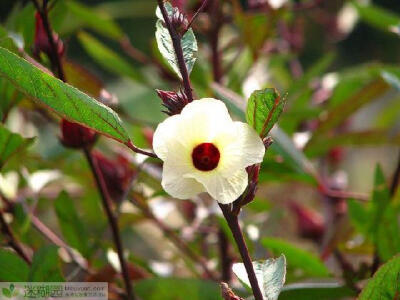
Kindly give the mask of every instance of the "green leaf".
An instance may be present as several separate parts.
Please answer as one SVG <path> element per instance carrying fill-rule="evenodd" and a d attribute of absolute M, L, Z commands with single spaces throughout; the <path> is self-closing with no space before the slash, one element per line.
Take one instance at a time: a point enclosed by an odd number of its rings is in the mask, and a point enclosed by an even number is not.
<path fill-rule="evenodd" d="M 69 245 L 76 249 L 85 256 L 89 255 L 88 254 L 88 237 L 84 226 L 80 219 L 74 206 L 72 200 L 66 192 L 61 192 L 57 198 L 54 203 L 55 209 L 58 219 L 59 224 L 62 232 L 65 239 Z"/>
<path fill-rule="evenodd" d="M 15 154 L 19 151 L 31 145 L 34 140 L 34 138 L 25 139 L 18 134 L 10 132 L 7 128 L 0 124 L 0 170 L 11 156 Z"/>
<path fill-rule="evenodd" d="M 374 80 L 368 84 L 363 88 L 355 93 L 350 97 L 333 108 L 329 111 L 324 119 L 320 124 L 318 128 L 314 133 L 312 138 L 308 143 L 306 149 L 312 145 L 322 135 L 328 132 L 332 129 L 337 127 L 345 121 L 355 112 L 360 108 L 365 105 L 377 99 L 385 93 L 389 88 L 388 84 L 381 79 L 377 79 L 379 80 Z"/>
<path fill-rule="evenodd" d="M 377 6 L 371 5 L 361 5 L 354 1 L 351 1 L 356 8 L 362 20 L 372 26 L 378 29 L 388 32 L 392 26 L 400 25 L 400 16 L 397 15 L 390 11 Z"/>
<path fill-rule="evenodd" d="M 360 300 L 385 299 L 396 299 L 400 294 L 400 256 L 398 255 L 389 261 L 381 267 L 379 269 L 375 274 L 372 279 L 370 279 L 358 298 Z"/>
<path fill-rule="evenodd" d="M 130 64 L 124 59 L 115 52 L 106 46 L 98 40 L 91 35 L 85 32 L 78 33 L 78 38 L 84 48 L 89 55 L 100 65 L 105 69 L 115 74 L 122 76 L 126 76 L 136 81 L 143 82 L 143 76 L 139 72 L 135 71 L 134 67 Z"/>
<path fill-rule="evenodd" d="M 380 257 L 384 262 L 400 251 L 400 241 L 398 238 L 400 235 L 400 229 L 398 223 L 397 215 L 399 211 L 398 207 L 396 207 L 394 201 L 392 204 L 390 193 L 383 173 L 379 165 L 377 165 L 375 172 L 374 188 L 372 196 L 370 211 L 370 220 L 368 230 L 374 243 Z"/>
<path fill-rule="evenodd" d="M 7 298 L 11 298 L 12 296 L 12 294 L 10 290 L 6 288 L 2 288 L 2 291 L 3 295 L 7 297 Z"/>
<path fill-rule="evenodd" d="M 155 278 L 138 281 L 135 285 L 135 292 L 142 300 L 157 300 L 161 299 L 166 300 L 177 300 L 181 299 L 200 300 L 222 300 L 220 293 L 220 289 L 217 283 L 209 281 L 205 281 L 194 279 L 161 278 Z"/>
<path fill-rule="evenodd" d="M 293 283 L 285 286 L 282 291 L 279 300 L 294 300 L 292 299 L 301 300 L 319 299 L 330 300 L 336 299 L 338 300 L 347 299 L 347 297 L 355 297 L 354 291 L 349 288 L 339 284 L 335 283 Z"/>
<path fill-rule="evenodd" d="M 287 242 L 280 239 L 274 238 L 263 238 L 262 241 L 262 245 L 276 255 L 278 253 L 283 253 L 286 257 L 288 261 L 291 268 L 298 268 L 303 270 L 308 276 L 321 277 L 326 277 L 330 276 L 330 272 L 317 256 L 309 252 L 299 248 Z"/>
<path fill-rule="evenodd" d="M 353 224 L 357 229 L 360 232 L 366 234 L 368 229 L 367 230 L 369 219 L 369 213 L 365 207 L 358 201 L 353 199 L 349 199 L 347 202 L 349 214 L 349 216 Z"/>
<path fill-rule="evenodd" d="M 1 264 L 0 273 L 0 281 L 11 282 L 23 282 L 27 281 L 29 273 L 29 267 L 27 263 L 13 252 L 1 249 L 0 250 L 0 266 Z"/>
<path fill-rule="evenodd" d="M 286 271 L 286 259 L 284 255 L 282 255 L 276 259 L 269 259 L 261 261 L 254 261 L 253 264 L 254 270 L 262 293 L 265 300 L 277 300 L 285 281 Z M 239 279 L 243 283 L 250 287 L 250 284 L 245 267 L 243 263 L 237 263 L 232 266 L 232 270 Z"/>
<path fill-rule="evenodd" d="M 39 249 L 34 255 L 28 282 L 29 281 L 36 282 L 64 282 L 64 279 L 62 275 L 58 253 L 58 248 L 55 246 L 46 246 Z"/>
<path fill-rule="evenodd" d="M 298 150 L 293 141 L 277 124 L 271 131 L 271 135 L 275 141 L 270 148 L 274 149 L 277 152 L 292 166 L 298 171 L 303 172 L 315 177 L 316 171 L 310 160 L 305 156 L 303 152 Z M 245 120 L 246 100 L 239 95 L 219 84 L 213 82 L 212 87 L 215 94 L 226 103 L 230 110 L 234 112 L 241 120 Z"/>
<path fill-rule="evenodd" d="M 69 0 L 64 2 L 70 12 L 79 20 L 83 21 L 86 26 L 94 30 L 100 34 L 102 34 L 110 38 L 118 40 L 124 37 L 124 35 L 121 29 L 105 12 L 106 11 L 97 12 L 90 8 L 78 2 Z"/>
<path fill-rule="evenodd" d="M 366 131 L 354 132 L 338 133 L 340 134 L 322 136 L 314 140 L 314 142 L 307 147 L 306 151 L 307 157 L 312 157 L 321 156 L 326 153 L 333 148 L 339 146 L 364 146 L 389 145 L 400 145 L 400 134 L 394 136 L 391 130 L 370 130 Z"/>
<path fill-rule="evenodd" d="M 0 48 L 0 74 L 9 80 L 21 91 L 35 100 L 44 104 L 64 118 L 71 120 L 89 127 L 107 136 L 124 143 L 130 143 L 129 137 L 122 125 L 122 121 L 114 111 L 73 87 L 38 69 L 28 62 L 5 49 Z"/>
<path fill-rule="evenodd" d="M 273 88 L 267 88 L 263 90 L 257 90 L 253 92 L 248 100 L 246 117 L 248 124 L 254 128 L 258 132 L 260 136 L 264 137 L 268 135 L 269 132 L 277 121 L 278 121 L 279 117 L 283 111 L 285 105 L 285 101 L 281 99 L 279 92 Z"/>
<path fill-rule="evenodd" d="M 159 19 L 157 20 L 156 25 L 156 32 L 155 34 L 158 46 L 160 52 L 170 65 L 178 76 L 182 79 L 177 59 L 173 45 L 172 39 L 167 28 L 164 25 L 164 20 L 158 7 L 156 13 L 156 14 Z M 196 56 L 198 49 L 197 42 L 194 33 L 191 27 L 183 36 L 181 39 L 181 45 L 183 52 L 184 59 L 189 76 L 196 61 Z M 169 16 L 171 16 L 173 12 L 172 6 L 168 2 L 164 4 Z"/>

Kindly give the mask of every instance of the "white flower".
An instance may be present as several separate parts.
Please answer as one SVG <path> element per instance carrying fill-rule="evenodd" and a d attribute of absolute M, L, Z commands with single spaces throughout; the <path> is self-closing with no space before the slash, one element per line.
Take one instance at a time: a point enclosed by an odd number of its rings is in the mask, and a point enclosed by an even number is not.
<path fill-rule="evenodd" d="M 153 139 L 153 148 L 158 157 L 164 161 L 162 183 L 164 190 L 172 196 L 181 199 L 186 199 L 194 196 L 202 192 L 207 192 L 220 203 L 227 204 L 236 200 L 244 191 L 248 183 L 248 176 L 245 167 L 261 162 L 265 152 L 265 148 L 261 139 L 253 129 L 245 123 L 232 121 L 225 104 L 221 101 L 210 98 L 196 100 L 186 105 L 180 114 L 171 116 L 157 126 Z"/>

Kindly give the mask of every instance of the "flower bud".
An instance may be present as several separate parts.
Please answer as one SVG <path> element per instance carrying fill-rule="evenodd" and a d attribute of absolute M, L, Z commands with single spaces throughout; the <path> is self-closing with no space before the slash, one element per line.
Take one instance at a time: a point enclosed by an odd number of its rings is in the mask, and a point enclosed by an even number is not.
<path fill-rule="evenodd" d="M 61 141 L 64 146 L 70 148 L 81 148 L 86 147 L 92 145 L 95 141 L 97 137 L 96 132 L 93 130 L 85 127 L 77 123 L 73 123 L 63 119 L 60 126 L 62 135 L 61 137 Z"/>
<path fill-rule="evenodd" d="M 322 238 L 325 230 L 324 222 L 322 216 L 316 212 L 294 202 L 291 202 L 290 205 L 291 210 L 293 211 L 297 218 L 297 226 L 300 236 L 311 239 L 319 242 Z"/>
<path fill-rule="evenodd" d="M 171 23 L 172 25 L 176 31 L 180 36 L 183 36 L 187 30 L 189 23 L 186 17 L 179 9 L 175 7 L 174 10 L 173 14 L 171 18 Z"/>
<path fill-rule="evenodd" d="M 182 91 L 178 92 L 164 91 L 160 90 L 156 90 L 157 94 L 161 98 L 163 102 L 163 106 L 167 108 L 167 110 L 163 112 L 171 116 L 172 115 L 179 114 L 182 110 L 189 102 L 188 98 L 186 96 Z"/>
<path fill-rule="evenodd" d="M 102 174 L 107 187 L 109 193 L 111 197 L 114 201 L 118 202 L 122 201 L 124 196 L 130 185 L 135 172 L 130 166 L 128 161 L 123 156 L 119 156 L 115 159 L 110 159 L 105 156 L 100 152 L 94 150 L 93 155 L 94 159 L 96 159 L 100 170 Z"/>
<path fill-rule="evenodd" d="M 42 18 L 39 12 L 36 12 L 35 15 L 36 22 L 35 23 L 34 47 L 33 52 L 35 57 L 39 57 L 41 52 L 45 53 L 50 59 L 52 56 L 52 49 L 48 38 L 47 33 L 44 27 Z M 65 48 L 63 43 L 56 33 L 53 32 L 53 39 L 56 45 L 57 50 L 59 57 L 63 56 Z"/>

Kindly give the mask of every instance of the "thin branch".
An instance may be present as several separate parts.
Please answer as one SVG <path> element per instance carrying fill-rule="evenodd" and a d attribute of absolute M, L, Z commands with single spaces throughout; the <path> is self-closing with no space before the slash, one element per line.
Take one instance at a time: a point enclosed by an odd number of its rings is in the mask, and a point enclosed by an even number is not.
<path fill-rule="evenodd" d="M 35 6 L 37 11 L 40 15 L 42 20 L 44 29 L 45 29 L 48 40 L 51 48 L 52 56 L 52 60 L 56 67 L 58 75 L 58 78 L 62 80 L 62 81 L 66 81 L 66 79 L 58 49 L 55 40 L 54 41 L 53 31 L 50 23 L 48 17 L 47 0 L 43 1 L 43 5 L 41 8 L 38 2 L 38 0 L 32 0 Z"/>
<path fill-rule="evenodd" d="M 202 4 L 199 8 L 195 13 L 189 23 L 187 27 L 187 31 L 190 27 L 191 29 L 192 24 L 200 13 L 201 13 L 208 2 L 208 0 L 204 0 Z"/>
<path fill-rule="evenodd" d="M 27 254 L 21 244 L 15 236 L 12 230 L 9 225 L 6 221 L 4 217 L 4 212 L 0 210 L 0 221 L 1 231 L 2 231 L 4 235 L 8 237 L 8 243 L 11 248 L 23 259 L 30 265 L 32 262 L 31 256 Z"/>
<path fill-rule="evenodd" d="M 137 61 L 143 64 L 148 64 L 152 62 L 150 58 L 148 57 L 142 52 L 133 46 L 128 36 L 124 36 L 123 38 L 119 40 L 119 42 L 123 50 L 131 57 Z"/>
<path fill-rule="evenodd" d="M 214 280 L 218 280 L 218 276 L 214 272 L 208 268 L 206 260 L 191 249 L 174 231 L 163 222 L 156 217 L 146 205 L 142 204 L 139 199 L 131 198 L 132 202 L 141 210 L 144 215 L 155 223 L 159 229 L 163 232 L 165 236 L 169 238 L 174 245 L 187 256 L 194 261 L 197 262 L 204 272 L 209 278 Z"/>
<path fill-rule="evenodd" d="M 27 212 L 32 223 L 36 230 L 41 234 L 49 241 L 53 244 L 59 247 L 64 249 L 72 260 L 79 266 L 79 268 L 90 274 L 93 272 L 89 269 L 88 262 L 81 256 L 76 255 L 73 251 L 71 247 L 63 240 L 59 237 L 50 229 L 38 218 L 30 212 Z"/>
<path fill-rule="evenodd" d="M 163 0 L 157 0 L 160 9 L 164 19 L 164 21 L 171 37 L 178 64 L 179 69 L 182 76 L 184 91 L 185 89 L 185 93 L 189 100 L 189 102 L 193 101 L 193 96 L 189 76 L 187 68 L 185 63 L 181 41 L 181 37 L 172 25 L 171 21 L 164 5 Z"/>
<path fill-rule="evenodd" d="M 235 240 L 239 251 L 243 261 L 254 296 L 256 300 L 264 300 L 257 280 L 251 258 L 250 257 L 249 252 L 244 239 L 243 234 L 240 227 L 237 215 L 232 213 L 229 205 L 218 204 L 220 207 L 226 220 Z"/>
<path fill-rule="evenodd" d="M 99 192 L 102 200 L 102 204 L 105 211 L 111 228 L 113 240 L 116 247 L 117 252 L 128 297 L 129 300 L 134 300 L 136 298 L 133 292 L 131 280 L 130 279 L 126 261 L 123 252 L 123 247 L 118 226 L 117 220 L 112 210 L 112 200 L 109 194 L 103 177 L 96 160 L 88 149 L 84 149 L 84 153 L 94 177 Z"/>

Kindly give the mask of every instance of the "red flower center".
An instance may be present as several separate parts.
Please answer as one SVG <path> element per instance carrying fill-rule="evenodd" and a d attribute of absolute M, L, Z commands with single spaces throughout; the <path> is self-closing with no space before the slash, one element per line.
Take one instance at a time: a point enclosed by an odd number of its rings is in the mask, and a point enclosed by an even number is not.
<path fill-rule="evenodd" d="M 203 143 L 198 145 L 193 149 L 192 156 L 192 160 L 194 165 L 198 170 L 205 171 L 210 171 L 216 168 L 218 165 L 220 158 L 220 153 L 218 149 L 214 144 L 210 143 Z"/>

